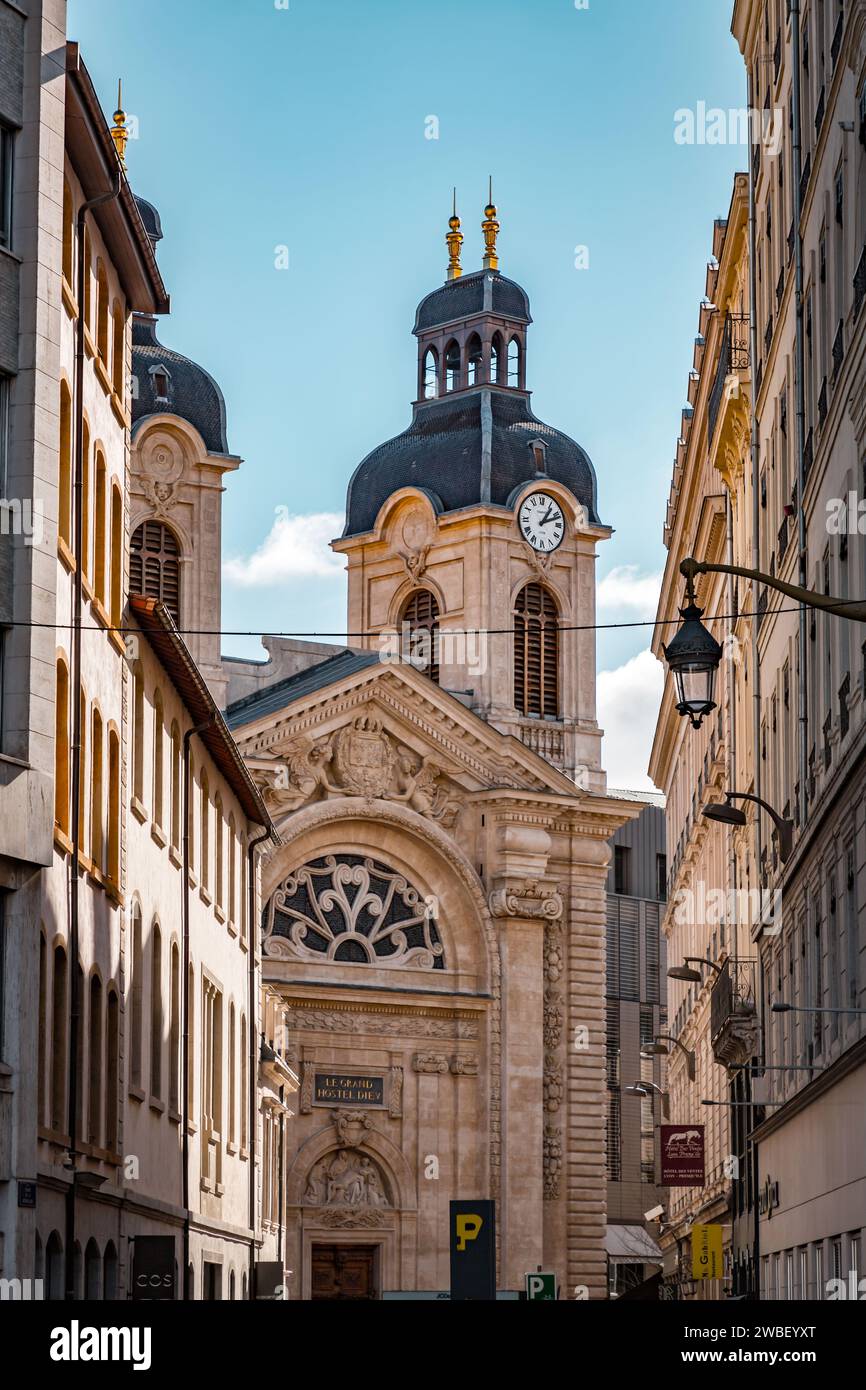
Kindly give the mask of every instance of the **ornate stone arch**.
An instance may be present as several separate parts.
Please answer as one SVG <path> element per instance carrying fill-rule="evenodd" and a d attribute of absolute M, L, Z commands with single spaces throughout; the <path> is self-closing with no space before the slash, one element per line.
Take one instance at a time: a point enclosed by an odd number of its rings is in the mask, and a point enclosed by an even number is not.
<path fill-rule="evenodd" d="M 310 1177 L 321 1160 L 344 1149 L 369 1155 L 382 1171 L 387 1183 L 389 1204 L 393 1210 L 417 1210 L 417 1184 L 412 1170 L 401 1150 L 386 1134 L 372 1126 L 364 1131 L 362 1140 L 357 1144 L 341 1141 L 329 1114 L 326 1123 L 299 1148 L 287 1171 L 286 1186 L 286 1199 L 289 1206 L 302 1205 Z"/>

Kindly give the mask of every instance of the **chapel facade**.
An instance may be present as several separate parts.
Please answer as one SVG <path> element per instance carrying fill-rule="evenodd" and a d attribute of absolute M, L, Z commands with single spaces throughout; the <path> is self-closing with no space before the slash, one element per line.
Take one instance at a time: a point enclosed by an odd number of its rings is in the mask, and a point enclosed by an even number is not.
<path fill-rule="evenodd" d="M 284 662 L 273 638 L 259 671 L 227 661 L 228 723 L 283 841 L 262 858 L 262 977 L 283 999 L 300 1088 L 285 1157 L 287 1287 L 295 1298 L 364 1298 L 397 1291 L 449 1289 L 449 1199 L 494 1198 L 497 1218 L 497 1288 L 516 1290 L 537 1266 L 556 1270 L 564 1296 L 605 1297 L 605 883 L 612 833 L 641 808 L 607 793 L 595 711 L 595 547 L 611 534 L 598 515 L 595 470 L 582 447 L 532 414 L 527 379 L 528 296 L 498 269 L 496 207 L 485 209 L 483 269 L 462 274 L 460 221 L 449 222 L 447 280 L 420 302 L 415 320 L 419 377 L 410 426 L 365 457 L 349 482 L 344 533 L 332 544 L 348 561 L 348 631 L 365 635 L 329 654 L 294 642 Z"/>

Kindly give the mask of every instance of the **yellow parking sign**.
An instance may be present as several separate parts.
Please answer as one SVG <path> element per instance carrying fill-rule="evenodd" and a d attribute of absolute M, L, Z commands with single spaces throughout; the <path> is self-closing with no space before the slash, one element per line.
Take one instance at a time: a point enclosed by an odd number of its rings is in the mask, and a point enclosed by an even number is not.
<path fill-rule="evenodd" d="M 692 1277 L 696 1280 L 723 1277 L 723 1227 L 718 1224 L 693 1225 L 691 1233 L 692 1255 Z"/>

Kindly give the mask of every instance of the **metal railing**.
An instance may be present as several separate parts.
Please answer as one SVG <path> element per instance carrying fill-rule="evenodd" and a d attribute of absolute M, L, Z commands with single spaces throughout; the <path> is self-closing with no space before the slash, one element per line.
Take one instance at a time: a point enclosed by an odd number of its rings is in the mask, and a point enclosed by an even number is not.
<path fill-rule="evenodd" d="M 723 964 L 712 989 L 710 1005 L 711 1040 L 715 1043 L 731 1020 L 755 1014 L 757 1006 L 756 985 L 756 958 L 736 959 L 727 958 Z"/>
<path fill-rule="evenodd" d="M 715 375 L 708 405 L 709 438 L 713 438 L 727 378 L 731 372 L 747 370 L 750 362 L 749 347 L 749 320 L 747 315 L 735 315 L 728 313 L 725 317 L 725 321 Z"/>

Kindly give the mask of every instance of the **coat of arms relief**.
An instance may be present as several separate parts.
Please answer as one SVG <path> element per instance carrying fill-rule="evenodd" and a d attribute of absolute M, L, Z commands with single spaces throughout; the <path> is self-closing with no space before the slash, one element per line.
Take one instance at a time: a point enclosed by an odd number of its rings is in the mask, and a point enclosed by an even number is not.
<path fill-rule="evenodd" d="M 394 738 L 374 715 L 362 714 L 335 734 L 318 740 L 304 738 L 293 741 L 271 767 L 255 767 L 253 773 L 270 813 L 277 820 L 313 802 L 334 797 L 356 796 L 400 802 L 449 830 L 455 823 L 463 803 L 463 794 L 432 759 L 420 756 Z"/>

